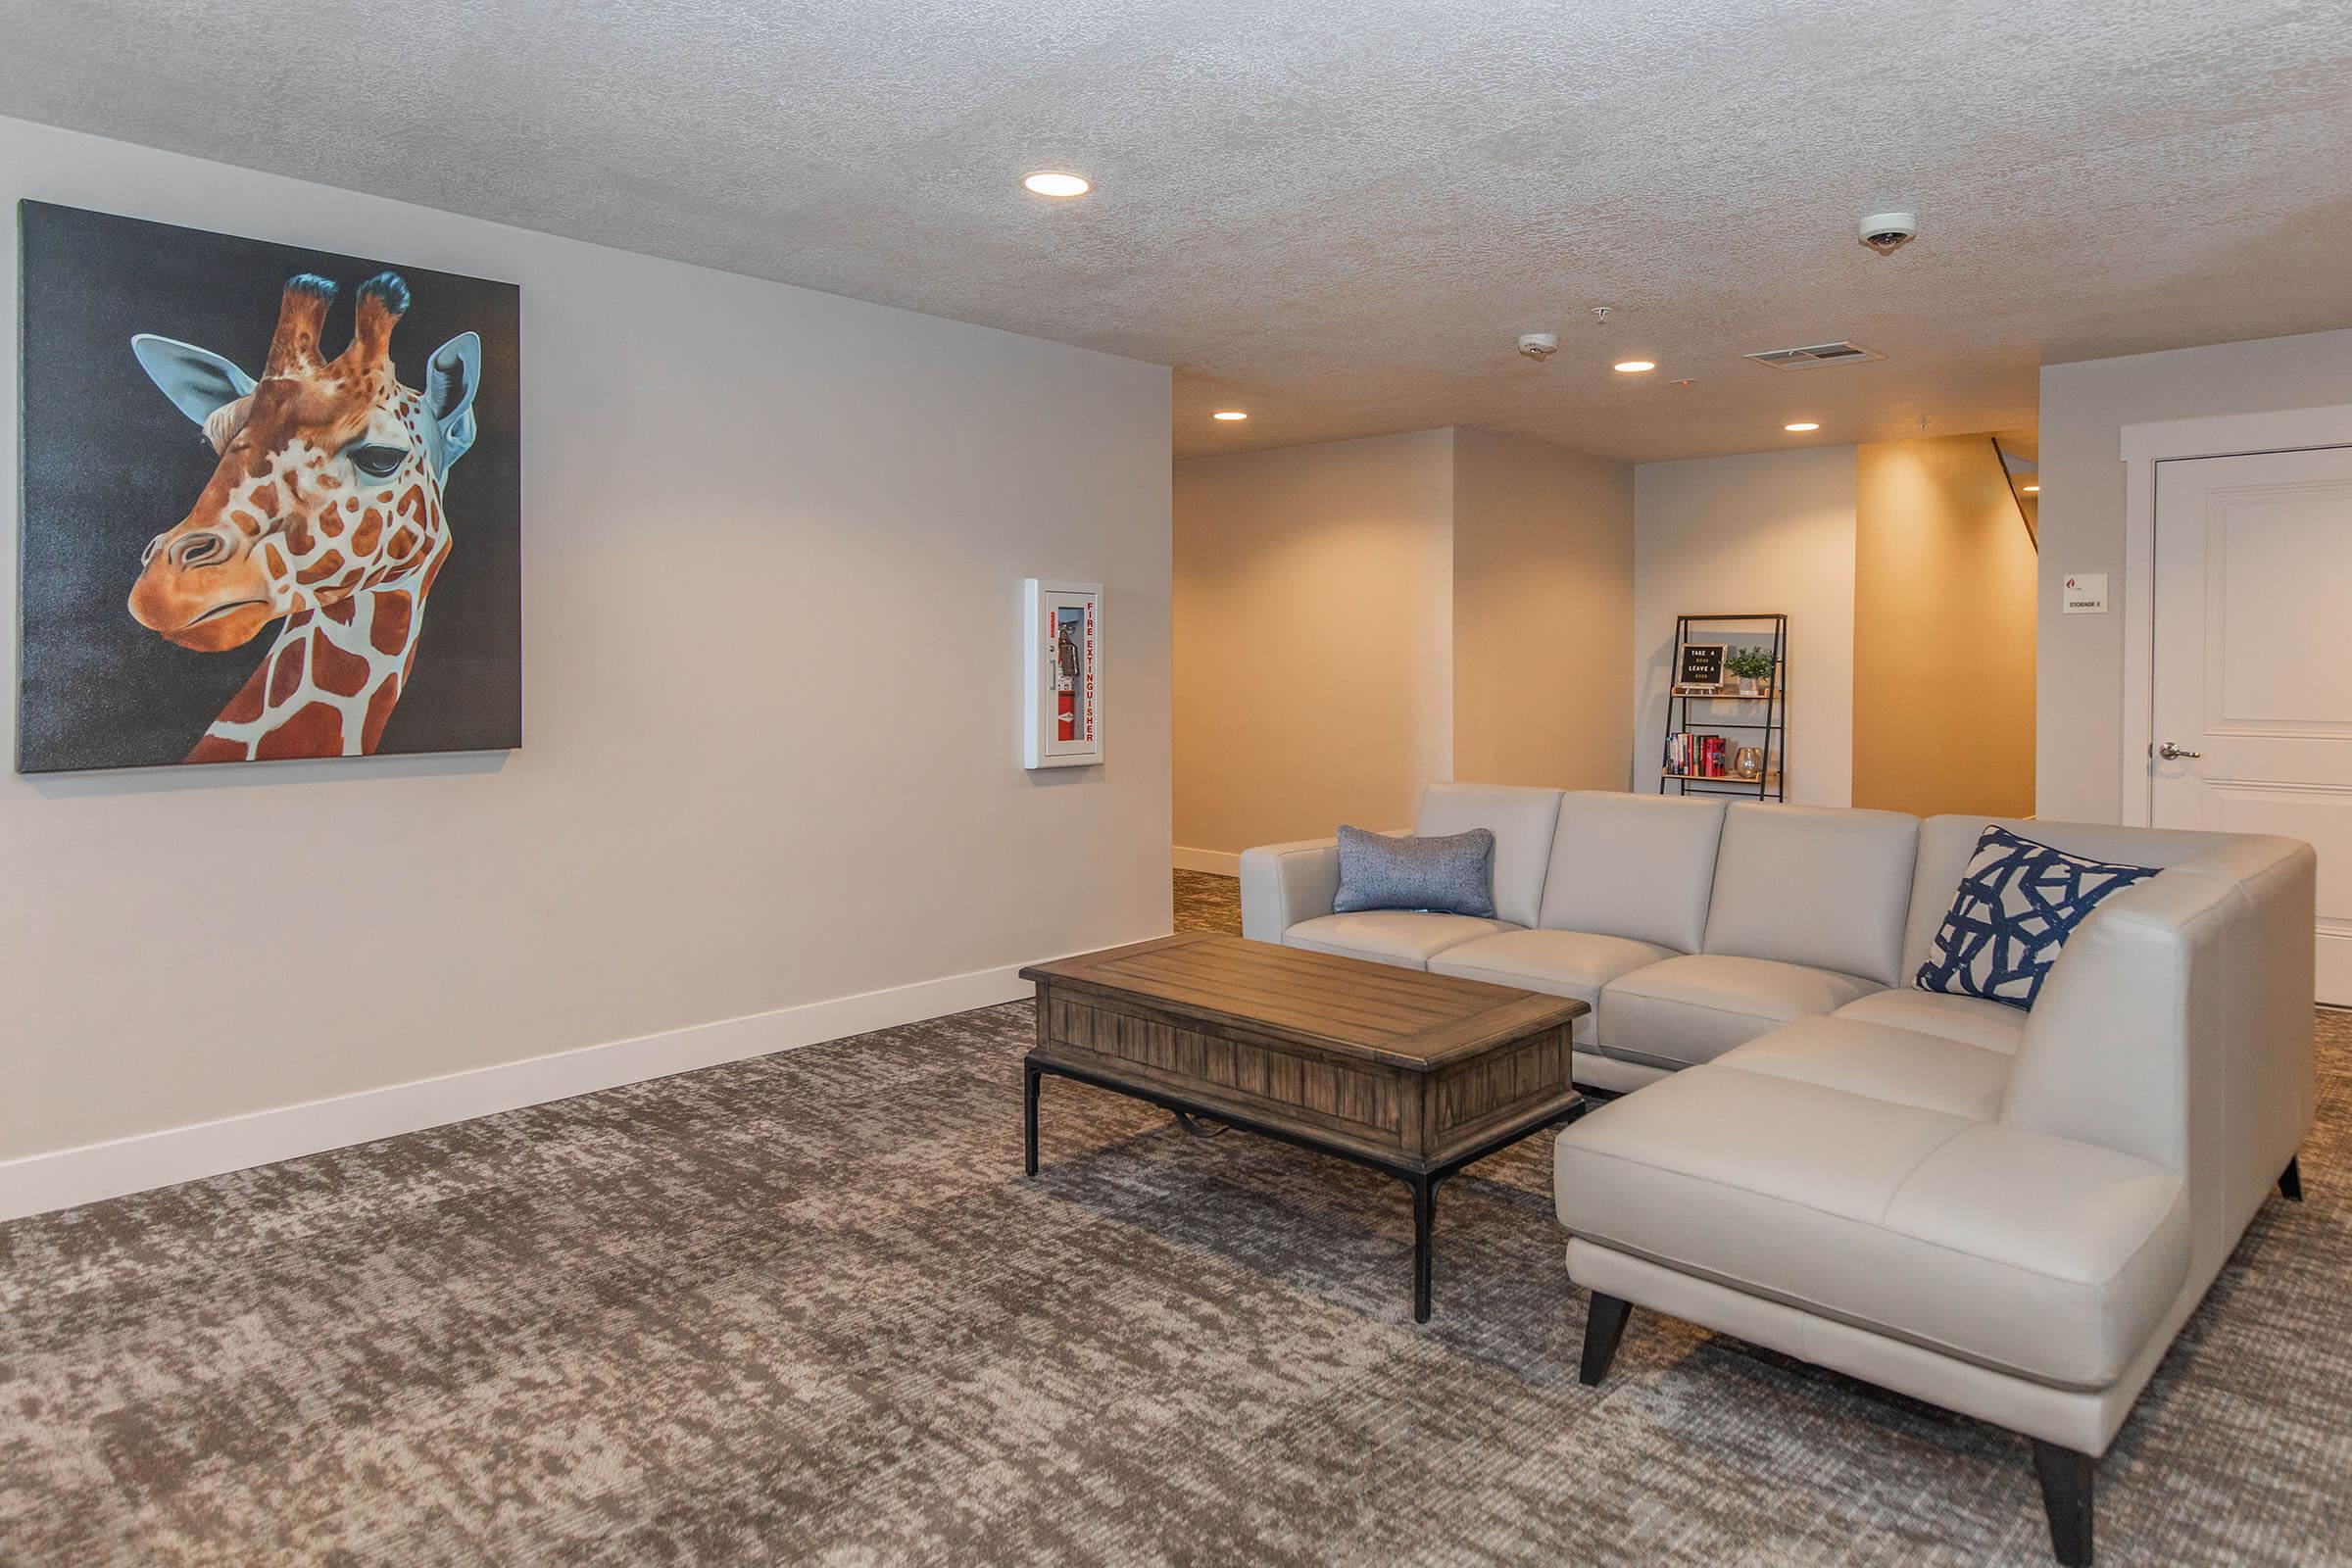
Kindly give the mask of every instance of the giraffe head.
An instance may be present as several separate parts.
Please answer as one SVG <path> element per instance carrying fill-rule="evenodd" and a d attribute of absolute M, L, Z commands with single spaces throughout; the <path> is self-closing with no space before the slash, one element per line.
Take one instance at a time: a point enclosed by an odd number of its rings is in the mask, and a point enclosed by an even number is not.
<path fill-rule="evenodd" d="M 405 281 L 388 271 L 361 285 L 351 344 L 333 361 L 321 359 L 319 338 L 337 285 L 318 276 L 297 275 L 285 284 L 273 337 L 259 381 L 219 354 L 144 333 L 131 346 L 150 378 L 202 429 L 219 462 L 188 515 L 148 542 L 129 600 L 130 613 L 142 624 L 182 647 L 214 653 L 246 643 L 274 618 L 331 607 L 361 590 L 403 578 L 426 588 L 450 547 L 440 500 L 446 471 L 472 445 L 481 344 L 471 331 L 451 339 L 432 354 L 422 392 L 401 386 L 394 372 L 389 340 L 411 298 Z"/>

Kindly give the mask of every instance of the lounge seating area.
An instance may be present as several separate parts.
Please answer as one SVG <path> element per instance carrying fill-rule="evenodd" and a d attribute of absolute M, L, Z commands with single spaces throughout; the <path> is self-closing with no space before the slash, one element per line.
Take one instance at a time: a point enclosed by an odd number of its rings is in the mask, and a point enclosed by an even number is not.
<path fill-rule="evenodd" d="M 1407 910 L 1330 912 L 1341 884 L 1338 841 L 1266 846 L 1242 857 L 1244 930 L 1264 941 L 1581 999 L 1573 1062 L 1580 1087 L 1625 1094 L 1576 1122 L 1557 1139 L 1555 1200 L 1572 1280 L 1592 1294 L 1581 1369 L 1588 1383 L 1605 1376 L 1632 1304 L 1690 1320 L 2030 1436 L 2060 1561 L 2091 1561 L 2093 1466 L 2259 1207 L 2275 1191 L 2301 1198 L 2295 1154 L 2313 1123 L 2317 1078 L 2307 1019 L 2316 862 L 2309 845 L 2276 838 L 1785 807 L 1442 783 L 1424 796 L 1417 836 L 1491 831 L 1495 919 Z M 1914 988 L 1983 832 L 2003 828 L 2080 856 L 2159 868 L 2106 900 L 2065 939 L 2032 1006 Z"/>
<path fill-rule="evenodd" d="M 9 474 L 0 488 L 0 671 L 14 749 L 0 779 L 0 1568 L 2352 1568 L 2352 5 L 2310 0 L 2073 0 L 2067 5 L 939 3 L 42 1 L 10 7 L 0 66 Z"/>

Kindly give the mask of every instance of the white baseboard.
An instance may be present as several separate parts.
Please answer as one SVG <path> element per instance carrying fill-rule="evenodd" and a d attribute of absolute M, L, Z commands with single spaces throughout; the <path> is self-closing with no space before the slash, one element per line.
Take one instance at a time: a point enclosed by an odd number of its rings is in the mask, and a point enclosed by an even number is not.
<path fill-rule="evenodd" d="M 1235 877 L 1239 876 L 1240 855 L 1232 853 L 1177 847 L 1172 852 L 1173 868 Z"/>
<path fill-rule="evenodd" d="M 1034 989 L 1011 965 L 739 1017 L 303 1103 L 0 1162 L 0 1220 L 54 1210 L 713 1065 L 1026 998 Z"/>

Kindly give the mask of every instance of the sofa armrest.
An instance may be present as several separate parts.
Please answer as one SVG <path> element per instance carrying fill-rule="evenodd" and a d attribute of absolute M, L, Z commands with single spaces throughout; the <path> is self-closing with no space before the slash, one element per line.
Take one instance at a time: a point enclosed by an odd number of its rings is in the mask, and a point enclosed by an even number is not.
<path fill-rule="evenodd" d="M 1340 879 L 1337 841 L 1336 837 L 1251 848 L 1243 852 L 1240 862 L 1240 886 L 1244 936 L 1251 940 L 1279 944 L 1286 930 L 1300 921 L 1331 913 Z"/>
<path fill-rule="evenodd" d="M 2309 1132 L 2316 1116 L 2318 1078 L 2314 1046 L 2315 952 L 2318 856 L 2306 842 L 2273 836 L 2243 836 L 2179 863 L 2177 873 L 2221 879 L 2232 885 L 2247 910 L 2241 954 L 2228 972 L 2237 1033 L 2199 1043 L 2189 1089 L 2193 1100 L 2212 1101 L 2212 1086 L 2227 1085 L 2227 1100 L 2216 1103 L 2230 1119 L 2226 1126 L 2207 1123 L 2197 1142 L 2234 1152 L 2243 1165 L 2242 1184 L 2257 1204 Z"/>
<path fill-rule="evenodd" d="M 2312 1016 L 2316 857 L 2299 841 L 2249 837 L 2192 858 L 2110 899 L 2070 936 L 2030 1015 L 2003 1103 L 2002 1119 L 2139 1155 L 2182 1173 L 2189 1186 L 2198 1277 L 2209 1279 L 2312 1124 L 2316 1087 Z"/>

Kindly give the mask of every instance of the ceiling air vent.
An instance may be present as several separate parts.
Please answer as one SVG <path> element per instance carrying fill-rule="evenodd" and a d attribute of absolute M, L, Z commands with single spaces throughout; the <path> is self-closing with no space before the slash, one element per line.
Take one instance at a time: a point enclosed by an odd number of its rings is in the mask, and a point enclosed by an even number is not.
<path fill-rule="evenodd" d="M 1855 364 L 1883 360 L 1884 355 L 1847 341 L 1839 341 L 1802 347 L 1745 354 L 1746 359 L 1777 368 L 1795 369 L 1845 364 Z"/>

